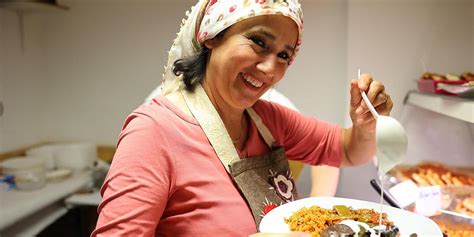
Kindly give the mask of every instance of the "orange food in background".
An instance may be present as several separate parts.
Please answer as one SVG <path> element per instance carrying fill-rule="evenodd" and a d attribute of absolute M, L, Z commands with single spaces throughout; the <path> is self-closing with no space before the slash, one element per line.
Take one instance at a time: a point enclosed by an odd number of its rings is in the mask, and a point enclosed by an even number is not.
<path fill-rule="evenodd" d="M 460 81 L 458 80 L 467 81 L 474 81 L 474 73 L 469 72 L 465 72 L 460 75 L 451 74 L 451 73 L 446 74 L 442 74 L 429 72 L 425 72 L 421 77 L 420 79 L 425 80 L 443 81 L 447 80 L 452 81 Z"/>

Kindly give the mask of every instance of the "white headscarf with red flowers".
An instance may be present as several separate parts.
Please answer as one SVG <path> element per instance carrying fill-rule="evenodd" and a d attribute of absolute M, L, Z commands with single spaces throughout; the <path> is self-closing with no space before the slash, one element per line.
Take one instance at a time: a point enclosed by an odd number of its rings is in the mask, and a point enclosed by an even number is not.
<path fill-rule="evenodd" d="M 167 95 L 177 90 L 184 85 L 181 79 L 172 72 L 173 64 L 176 60 L 195 55 L 202 46 L 202 43 L 206 40 L 211 39 L 230 26 L 238 22 L 252 17 L 264 15 L 281 15 L 289 17 L 295 22 L 298 27 L 299 34 L 292 60 L 296 54 L 301 43 L 303 28 L 303 14 L 298 0 L 199 0 L 196 5 L 191 8 L 191 12 L 186 12 L 187 19 L 183 19 L 180 30 L 169 52 L 168 61 L 163 75 L 162 94 Z"/>

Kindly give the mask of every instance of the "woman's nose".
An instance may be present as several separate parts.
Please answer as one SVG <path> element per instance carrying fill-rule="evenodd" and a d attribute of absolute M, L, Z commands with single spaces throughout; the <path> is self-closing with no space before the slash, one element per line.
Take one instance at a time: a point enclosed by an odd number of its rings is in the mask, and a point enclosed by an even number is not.
<path fill-rule="evenodd" d="M 270 55 L 264 57 L 261 61 L 257 63 L 257 69 L 267 76 L 267 77 L 272 78 L 275 74 L 276 69 L 277 65 L 277 61 L 276 58 Z"/>

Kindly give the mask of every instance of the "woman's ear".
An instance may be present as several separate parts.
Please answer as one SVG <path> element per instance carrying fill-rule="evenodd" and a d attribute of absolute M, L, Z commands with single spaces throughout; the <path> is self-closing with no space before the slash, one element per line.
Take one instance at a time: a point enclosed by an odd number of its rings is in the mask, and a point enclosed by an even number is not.
<path fill-rule="evenodd" d="M 209 49 L 212 49 L 216 47 L 217 45 L 217 41 L 218 41 L 217 37 L 214 37 L 214 38 L 206 40 L 203 44 Z"/>

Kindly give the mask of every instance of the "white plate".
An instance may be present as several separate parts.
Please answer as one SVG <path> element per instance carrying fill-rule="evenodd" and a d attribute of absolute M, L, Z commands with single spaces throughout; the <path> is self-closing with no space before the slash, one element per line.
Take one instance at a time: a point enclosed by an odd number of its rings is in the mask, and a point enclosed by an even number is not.
<path fill-rule="evenodd" d="M 349 206 L 355 209 L 366 208 L 373 209 L 377 212 L 380 212 L 380 204 L 371 202 L 351 199 L 330 197 L 314 197 L 302 199 L 279 206 L 265 215 L 260 224 L 259 229 L 261 232 L 274 233 L 289 233 L 290 231 L 288 225 L 284 222 L 284 218 L 291 217 L 292 213 L 304 207 L 309 207 L 315 205 L 325 208 L 331 208 L 335 205 L 344 205 Z M 437 224 L 430 219 L 415 213 L 384 205 L 383 204 L 382 212 L 387 213 L 389 220 L 394 222 L 394 225 L 399 228 L 401 236 L 408 236 L 413 233 L 415 233 L 419 236 L 428 237 L 443 237 L 442 233 Z"/>

